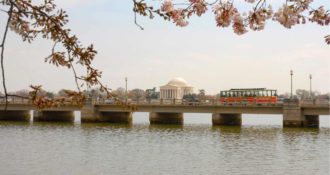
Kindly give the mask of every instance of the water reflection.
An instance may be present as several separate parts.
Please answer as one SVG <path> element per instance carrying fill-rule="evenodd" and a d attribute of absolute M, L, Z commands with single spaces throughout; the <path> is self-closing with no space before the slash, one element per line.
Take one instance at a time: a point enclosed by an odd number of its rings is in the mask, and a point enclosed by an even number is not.
<path fill-rule="evenodd" d="M 81 129 L 86 130 L 94 130 L 107 128 L 109 129 L 113 129 L 124 128 L 129 129 L 133 127 L 133 125 L 131 124 L 114 123 L 81 123 L 80 126 Z"/>
<path fill-rule="evenodd" d="M 40 122 L 36 123 L 16 122 L 0 122 L 0 164 L 1 174 L 129 174 L 171 174 L 175 175 L 196 174 L 266 174 L 317 174 L 329 174 L 329 162 L 330 128 L 315 129 L 305 128 L 283 128 L 277 125 L 263 126 L 244 126 L 240 127 L 230 126 L 213 126 L 209 124 L 161 125 L 150 125 L 146 123 L 139 123 L 132 125 L 104 123 L 66 123 Z"/>
<path fill-rule="evenodd" d="M 321 128 L 284 128 L 282 129 L 283 133 L 306 133 L 317 134 L 321 131 L 319 130 L 324 130 Z"/>
<path fill-rule="evenodd" d="M 79 123 L 69 122 L 47 122 L 43 121 L 41 122 L 31 122 L 31 125 L 39 127 L 63 127 L 70 126 L 70 127 L 78 124 Z"/>
<path fill-rule="evenodd" d="M 212 126 L 212 131 L 215 132 L 220 132 L 222 134 L 240 134 L 242 130 L 243 129 L 239 126 Z"/>
<path fill-rule="evenodd" d="M 170 124 L 162 125 L 155 124 L 151 124 L 148 126 L 149 132 L 175 132 L 182 131 L 184 130 L 184 126 L 182 125 L 174 125 Z"/>
<path fill-rule="evenodd" d="M 30 126 L 31 124 L 30 122 L 22 121 L 0 121 L 0 127 L 16 126 L 20 126 L 24 127 L 26 126 Z"/>

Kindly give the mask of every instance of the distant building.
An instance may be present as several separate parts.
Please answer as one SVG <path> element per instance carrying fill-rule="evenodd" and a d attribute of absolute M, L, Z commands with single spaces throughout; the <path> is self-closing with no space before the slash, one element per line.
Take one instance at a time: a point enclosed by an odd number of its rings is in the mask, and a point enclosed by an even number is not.
<path fill-rule="evenodd" d="M 160 99 L 182 99 L 184 95 L 191 94 L 193 93 L 193 87 L 188 84 L 183 78 L 176 77 L 171 80 L 165 85 L 160 87 Z"/>

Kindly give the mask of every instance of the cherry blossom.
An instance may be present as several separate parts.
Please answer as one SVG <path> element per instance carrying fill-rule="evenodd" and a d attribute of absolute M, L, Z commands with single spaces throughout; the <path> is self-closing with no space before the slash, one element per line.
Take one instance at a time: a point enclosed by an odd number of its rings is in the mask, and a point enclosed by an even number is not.
<path fill-rule="evenodd" d="M 274 15 L 274 20 L 276 20 L 285 27 L 287 28 L 291 28 L 294 25 L 299 23 L 299 13 L 292 7 L 294 6 L 288 6 L 284 4 Z"/>
<path fill-rule="evenodd" d="M 161 7 L 161 11 L 166 12 L 170 12 L 174 10 L 174 7 L 171 0 L 165 0 Z"/>
<path fill-rule="evenodd" d="M 237 7 L 237 3 L 242 3 L 242 1 L 226 0 L 189 0 L 184 3 L 174 3 L 174 0 L 160 0 L 161 6 L 159 10 L 154 10 L 154 6 L 148 6 L 146 2 L 144 2 L 149 0 L 133 0 L 135 7 L 133 12 L 152 18 L 156 14 L 165 19 L 173 21 L 178 26 L 184 27 L 188 25 L 189 18 L 194 14 L 200 16 L 207 12 L 208 9 L 211 9 L 215 16 L 216 26 L 223 28 L 228 27 L 232 25 L 234 33 L 241 35 L 247 32 L 247 27 L 254 31 L 259 31 L 265 29 L 267 21 L 271 20 L 279 23 L 286 28 L 291 28 L 295 25 L 300 24 L 304 24 L 308 21 L 322 26 L 330 24 L 329 10 L 323 7 L 329 4 L 316 8 L 312 7 L 313 0 L 283 0 L 284 4 L 277 9 L 273 10 L 271 6 L 270 6 L 272 2 L 268 2 L 267 0 L 244 0 L 245 3 L 254 4 L 251 10 L 239 11 Z M 330 37 L 326 37 L 328 43 Z"/>
<path fill-rule="evenodd" d="M 264 8 L 261 8 L 255 11 L 250 11 L 249 14 L 248 19 L 249 23 L 249 27 L 253 30 L 255 31 L 264 29 L 266 21 L 266 20 L 271 18 L 273 12 L 271 6 L 269 6 L 268 9 Z"/>
<path fill-rule="evenodd" d="M 198 15 L 196 16 L 201 16 L 203 14 L 207 11 L 207 7 L 204 0 L 189 0 L 193 5 L 193 11 Z"/>
<path fill-rule="evenodd" d="M 224 4 L 218 4 L 214 6 L 213 10 L 215 15 L 215 19 L 217 24 L 217 26 L 222 27 L 228 27 L 231 23 L 233 19 L 234 15 L 236 15 L 238 13 L 237 9 L 233 7 L 231 3 L 228 2 Z"/>
<path fill-rule="evenodd" d="M 240 35 L 246 33 L 247 31 L 243 22 L 243 19 L 239 13 L 236 13 L 233 18 L 233 29 L 236 34 Z"/>

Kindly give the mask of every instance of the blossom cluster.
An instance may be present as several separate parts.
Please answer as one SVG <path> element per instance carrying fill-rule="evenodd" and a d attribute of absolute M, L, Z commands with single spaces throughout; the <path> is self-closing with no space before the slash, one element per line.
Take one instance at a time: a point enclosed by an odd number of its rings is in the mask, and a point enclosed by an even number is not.
<path fill-rule="evenodd" d="M 106 92 L 108 97 L 111 97 L 110 89 L 103 85 L 100 80 L 102 72 L 92 66 L 93 61 L 97 52 L 92 45 L 85 47 L 81 45 L 76 35 L 72 35 L 66 25 L 68 22 L 68 16 L 64 10 L 60 9 L 56 9 L 56 6 L 53 0 L 44 0 L 39 5 L 35 5 L 31 0 L 18 0 L 14 1 L 4 0 L 0 0 L 0 6 L 4 6 L 8 11 L 0 9 L 8 13 L 8 17 L 3 38 L 6 38 L 8 29 L 10 29 L 20 36 L 25 41 L 31 42 L 38 36 L 49 40 L 54 43 L 51 53 L 44 61 L 59 67 L 71 68 L 75 79 L 78 91 L 68 91 L 67 94 L 70 99 L 65 99 L 78 104 L 82 104 L 85 97 L 81 92 L 80 89 L 83 85 L 90 87 L 95 86 L 99 86 L 100 91 Z M 60 104 L 63 102 L 56 99 L 49 99 L 37 92 L 41 91 L 41 86 L 31 86 L 32 90 L 29 96 L 21 98 L 28 98 L 39 108 L 45 108 L 55 106 Z M 73 67 L 77 64 L 85 68 L 87 72 L 87 75 L 78 75 Z M 3 83 L 5 93 L 6 105 L 7 103 L 7 97 L 12 95 L 7 93 L 5 83 Z M 4 50 L 4 42 L 0 46 L 2 53 Z M 59 47 L 55 47 L 58 45 L 62 45 Z"/>
<path fill-rule="evenodd" d="M 235 7 L 234 8 L 230 2 L 228 2 L 223 4 L 218 4 L 213 7 L 213 11 L 215 15 L 215 18 L 217 26 L 222 27 L 227 27 L 231 25 L 232 24 L 233 29 L 235 33 L 240 35 L 246 33 L 247 31 L 245 23 L 244 25 L 244 20 L 241 15 Z"/>
<path fill-rule="evenodd" d="M 203 14 L 207 11 L 207 6 L 204 0 L 190 0 L 188 1 L 192 4 L 193 8 L 193 12 L 197 14 L 197 16 L 201 16 Z"/>
<path fill-rule="evenodd" d="M 217 26 L 222 27 L 228 27 L 231 23 L 233 19 L 234 16 L 237 15 L 238 12 L 236 8 L 233 7 L 231 3 L 228 2 L 223 4 L 218 4 L 213 7 L 213 11 L 215 15 L 215 18 Z"/>
<path fill-rule="evenodd" d="M 252 10 L 245 12 L 240 12 L 236 7 L 233 0 L 220 0 L 210 3 L 205 0 L 188 0 L 187 3 L 180 3 L 174 4 L 172 0 L 163 0 L 159 11 L 157 10 L 153 11 L 153 7 L 149 7 L 149 12 L 154 12 L 161 16 L 166 20 L 171 20 L 178 26 L 184 27 L 188 25 L 188 18 L 195 14 L 198 16 L 204 15 L 210 6 L 214 14 L 216 25 L 223 28 L 232 26 L 234 32 L 240 35 L 246 33 L 248 28 L 254 31 L 259 31 L 264 29 L 267 21 L 272 20 L 278 22 L 286 28 L 290 28 L 295 25 L 299 24 L 303 24 L 309 21 L 321 25 L 329 25 L 330 21 L 330 12 L 322 6 L 318 8 L 312 8 L 311 4 L 314 0 L 288 0 L 284 2 L 284 4 L 274 11 L 269 3 L 268 5 L 266 0 L 244 0 L 248 3 L 253 4 Z M 136 5 L 145 1 L 137 2 L 137 0 L 133 0 Z M 176 8 L 176 6 L 180 6 L 180 8 Z M 141 14 L 145 14 L 140 12 L 139 12 Z"/>
<path fill-rule="evenodd" d="M 324 26 L 325 25 L 329 25 L 330 21 L 330 18 L 329 11 L 326 11 L 323 6 L 315 10 L 313 10 L 310 12 L 311 18 L 309 19 L 311 22 L 315 22 L 319 24 L 320 25 Z"/>
<path fill-rule="evenodd" d="M 292 6 L 283 5 L 274 15 L 274 20 L 276 20 L 285 27 L 287 28 L 291 28 L 294 25 L 298 24 L 301 17 L 301 15 Z"/>
<path fill-rule="evenodd" d="M 186 17 L 185 12 L 184 14 L 184 9 L 181 8 L 175 9 L 173 4 L 171 0 L 165 0 L 161 7 L 161 11 L 167 13 L 176 25 L 179 26 L 183 27 L 188 25 L 189 22 L 185 19 Z"/>
<path fill-rule="evenodd" d="M 255 31 L 264 29 L 266 22 L 266 20 L 270 19 L 272 17 L 273 11 L 271 6 L 268 6 L 268 8 L 260 8 L 254 11 L 251 11 L 249 12 L 248 21 L 250 29 L 254 30 Z"/>

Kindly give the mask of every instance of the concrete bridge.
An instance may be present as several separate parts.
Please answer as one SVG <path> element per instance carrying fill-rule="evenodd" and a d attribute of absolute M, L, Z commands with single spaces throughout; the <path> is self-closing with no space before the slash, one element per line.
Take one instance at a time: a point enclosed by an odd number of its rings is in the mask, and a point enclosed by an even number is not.
<path fill-rule="evenodd" d="M 239 103 L 235 104 L 219 103 L 210 102 L 210 103 L 152 103 L 134 103 L 130 104 L 137 107 L 137 110 L 133 111 L 120 105 L 112 104 L 107 104 L 101 101 L 96 102 L 88 101 L 82 106 L 68 104 L 60 107 L 40 110 L 27 102 L 22 102 L 10 103 L 6 111 L 4 110 L 4 103 L 0 104 L 0 120 L 17 120 L 30 121 L 31 117 L 31 111 L 33 111 L 33 121 L 74 121 L 74 111 L 81 111 L 81 122 L 102 122 L 123 123 L 132 124 L 132 112 L 149 112 L 149 120 L 151 124 L 183 124 L 184 120 L 183 113 L 208 113 L 212 114 L 212 121 L 213 125 L 242 125 L 242 114 L 279 114 L 283 115 L 283 127 L 319 127 L 319 115 L 329 115 L 329 103 L 328 101 L 321 103 L 313 101 L 300 101 L 296 99 L 287 99 L 281 104 L 271 104 L 267 103 L 263 104 L 249 104 Z"/>

